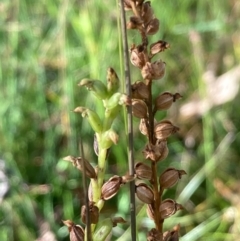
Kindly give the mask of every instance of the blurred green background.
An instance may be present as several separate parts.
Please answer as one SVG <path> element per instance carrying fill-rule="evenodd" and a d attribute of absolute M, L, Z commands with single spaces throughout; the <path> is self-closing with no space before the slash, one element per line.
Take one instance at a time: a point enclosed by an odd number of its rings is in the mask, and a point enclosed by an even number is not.
<path fill-rule="evenodd" d="M 96 158 L 92 151 L 93 134 L 87 122 L 71 112 L 75 107 L 81 105 L 101 110 L 101 105 L 84 89 L 80 89 L 77 84 L 82 78 L 89 77 L 105 80 L 107 67 L 112 66 L 122 78 L 121 59 L 119 49 L 118 9 L 116 1 L 46 0 L 1 0 L 0 5 L 0 202 L 0 241 L 42 241 L 69 240 L 67 228 L 63 227 L 62 220 L 71 219 L 80 224 L 80 208 L 83 203 L 81 174 L 61 158 L 68 155 L 79 155 L 78 144 L 80 135 L 83 139 L 85 155 L 92 164 L 96 165 Z M 168 118 L 180 127 L 180 132 L 169 140 L 170 155 L 159 167 L 159 174 L 169 165 L 187 170 L 188 175 L 183 177 L 178 186 L 165 194 L 183 204 L 185 210 L 166 221 L 166 229 L 181 223 L 181 241 L 207 240 L 216 241 L 227 240 L 238 241 L 240 236 L 240 147 L 239 125 L 240 121 L 239 98 L 240 66 L 240 2 L 236 0 L 203 0 L 199 1 L 185 0 L 153 0 L 152 5 L 156 15 L 160 20 L 160 32 L 148 39 L 150 43 L 162 39 L 170 43 L 171 48 L 158 56 L 167 63 L 167 73 L 163 80 L 154 83 L 154 96 L 164 91 L 179 92 L 184 96 L 169 111 L 158 114 L 158 119 Z M 112 149 L 109 160 L 108 177 L 113 173 L 123 175 L 127 170 L 126 137 L 123 117 L 119 117 L 115 124 L 115 129 L 120 133 L 120 144 Z M 108 203 L 103 211 L 105 215 L 120 215 L 129 220 L 128 209 L 128 190 L 125 186 L 118 196 Z M 138 120 L 134 119 L 136 160 L 142 160 L 141 154 L 145 141 L 138 132 Z M 146 217 L 141 217 L 139 227 L 140 241 L 145 239 L 144 233 L 153 225 Z M 127 225 L 115 228 L 112 240 L 116 239 L 126 229 Z M 129 43 L 139 43 L 139 35 L 135 32 L 129 32 Z M 140 73 L 132 67 L 132 81 L 140 80 Z"/>

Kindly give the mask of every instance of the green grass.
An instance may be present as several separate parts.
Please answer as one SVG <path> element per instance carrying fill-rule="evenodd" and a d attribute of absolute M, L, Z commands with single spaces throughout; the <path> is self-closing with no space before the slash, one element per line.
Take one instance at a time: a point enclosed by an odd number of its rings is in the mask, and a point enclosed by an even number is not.
<path fill-rule="evenodd" d="M 81 117 L 72 113 L 73 108 L 80 105 L 94 106 L 97 101 L 85 91 L 76 85 L 84 76 L 105 80 L 107 67 L 112 66 L 122 76 L 119 53 L 118 14 L 115 0 L 106 2 L 97 0 L 85 1 L 57 1 L 3 0 L 0 4 L 0 122 L 0 156 L 5 162 L 10 188 L 0 207 L 0 240 L 5 241 L 37 240 L 41 232 L 40 227 L 43 222 L 47 223 L 58 240 L 69 240 L 66 228 L 62 227 L 61 219 L 72 219 L 78 222 L 80 214 L 80 207 L 83 202 L 79 197 L 82 190 L 80 173 L 62 160 L 62 156 L 78 155 L 78 136 L 82 135 L 86 157 L 94 163 L 96 159 L 92 152 L 92 132 L 86 122 L 82 122 Z M 186 170 L 188 175 L 183 177 L 176 190 L 167 193 L 184 205 L 186 209 L 165 223 L 170 228 L 177 223 L 181 224 L 182 241 L 205 240 L 217 241 L 222 240 L 237 240 L 240 234 L 237 225 L 240 221 L 240 208 L 232 196 L 225 196 L 216 189 L 216 180 L 223 182 L 226 187 L 226 191 L 232 191 L 239 181 L 240 166 L 239 161 L 240 150 L 238 96 L 229 103 L 214 107 L 204 115 L 183 119 L 178 110 L 181 106 L 190 101 L 192 95 L 198 95 L 203 99 L 206 95 L 206 86 L 203 80 L 203 74 L 213 65 L 217 77 L 240 63 L 239 32 L 240 25 L 238 1 L 212 0 L 195 1 L 155 0 L 151 2 L 161 23 L 159 34 L 151 38 L 150 42 L 163 38 L 171 44 L 171 48 L 160 56 L 167 64 L 167 75 L 161 82 L 157 82 L 154 94 L 164 91 L 179 92 L 184 96 L 167 114 L 181 129 L 180 133 L 171 139 L 169 144 L 170 154 L 164 166 L 172 165 Z M 109 169 L 116 170 L 115 164 L 120 167 L 121 175 L 127 170 L 127 158 L 125 149 L 126 137 L 121 133 L 120 146 L 112 148 Z M 127 202 L 128 192 L 126 187 L 117 200 L 121 215 L 128 219 L 127 210 L 119 206 Z M 144 138 L 135 143 L 136 158 L 141 159 L 141 149 L 144 144 Z M 119 131 L 123 130 L 123 119 L 114 124 Z M 137 41 L 136 33 L 130 33 L 130 44 Z M 153 225 L 148 221 L 142 221 L 142 230 Z M 132 80 L 138 80 L 141 75 L 134 69 Z M 109 201 L 109 210 L 117 211 L 114 202 Z M 193 33 L 197 34 L 199 41 L 194 42 Z M 232 216 L 228 214 L 231 209 L 236 210 Z M 119 227 L 118 235 L 126 229 Z"/>

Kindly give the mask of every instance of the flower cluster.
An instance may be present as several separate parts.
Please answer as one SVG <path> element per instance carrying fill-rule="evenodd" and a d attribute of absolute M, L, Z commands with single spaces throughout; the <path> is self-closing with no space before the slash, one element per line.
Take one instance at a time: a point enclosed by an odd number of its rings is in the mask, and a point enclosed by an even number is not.
<path fill-rule="evenodd" d="M 179 170 L 170 167 L 163 171 L 160 177 L 157 171 L 157 166 L 161 161 L 165 160 L 168 155 L 167 141 L 170 136 L 180 130 L 170 120 L 156 120 L 155 116 L 158 111 L 164 111 L 170 108 L 175 101 L 182 96 L 178 93 L 173 94 L 168 92 L 160 93 L 155 99 L 152 95 L 152 88 L 154 84 L 154 80 L 158 80 L 164 77 L 166 67 L 166 63 L 160 59 L 153 61 L 154 57 L 171 46 L 163 39 L 149 45 L 149 35 L 153 35 L 157 33 L 159 29 L 159 20 L 155 17 L 153 9 L 149 1 L 139 0 L 124 0 L 125 10 L 130 10 L 133 15 L 129 17 L 129 22 L 126 24 L 128 29 L 137 30 L 141 37 L 142 42 L 137 44 L 132 44 L 130 51 L 130 59 L 132 64 L 136 67 L 140 69 L 142 80 L 132 84 L 132 101 L 133 115 L 140 119 L 139 128 L 140 132 L 147 137 L 147 142 L 144 148 L 143 153 L 144 161 L 135 164 L 135 171 L 137 178 L 142 180 L 136 184 L 135 191 L 137 196 L 143 203 L 147 204 L 147 214 L 150 219 L 154 220 L 155 227 L 148 232 L 147 237 L 147 241 L 156 241 L 179 240 L 178 236 L 179 226 L 177 226 L 172 230 L 163 232 L 163 226 L 164 220 L 174 214 L 179 210 L 184 208 L 174 200 L 168 198 L 163 200 L 162 196 L 165 189 L 171 188 L 181 179 L 182 175 L 186 174 L 184 170 Z"/>

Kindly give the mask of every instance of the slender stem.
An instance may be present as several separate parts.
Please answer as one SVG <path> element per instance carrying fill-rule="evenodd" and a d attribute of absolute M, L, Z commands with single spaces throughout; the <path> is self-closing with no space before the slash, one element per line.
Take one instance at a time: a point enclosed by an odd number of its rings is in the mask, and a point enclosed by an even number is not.
<path fill-rule="evenodd" d="M 121 23 L 122 27 L 123 45 L 124 52 L 125 72 L 126 88 L 127 94 L 130 98 L 131 96 L 131 81 L 130 72 L 129 55 L 128 42 L 127 38 L 126 21 L 126 17 L 125 13 L 123 0 L 120 0 L 121 12 Z M 128 147 L 129 147 L 128 151 L 129 173 L 130 175 L 134 175 L 134 166 L 133 145 L 133 128 L 132 107 L 128 106 L 127 110 L 128 124 Z M 136 233 L 136 215 L 135 194 L 135 184 L 134 182 L 130 182 L 130 205 L 131 227 L 131 231 L 132 241 L 136 241 L 137 234 Z"/>
<path fill-rule="evenodd" d="M 86 174 L 85 169 L 85 162 L 83 162 L 82 180 L 83 186 L 84 197 L 85 201 L 86 211 L 87 215 L 86 216 L 86 231 L 87 229 L 86 240 L 88 241 L 92 241 L 91 228 L 91 222 L 90 217 L 89 204 L 87 188 Z M 84 159 L 84 153 L 82 140 L 80 137 L 79 144 L 79 150 L 82 158 Z"/>
<path fill-rule="evenodd" d="M 158 190 L 158 186 L 157 169 L 157 163 L 153 161 L 151 162 L 152 176 L 152 180 L 151 180 L 154 196 L 154 219 L 155 225 L 158 231 L 162 232 L 162 225 L 160 225 L 159 209 L 160 203 L 160 198 Z M 148 115 L 149 125 L 148 135 L 149 143 L 150 145 L 154 145 L 156 141 L 154 135 L 154 116 L 152 104 L 152 81 L 150 80 L 146 80 L 146 83 L 148 87 L 149 95 L 148 102 L 147 100 L 148 111 L 149 117 Z"/>

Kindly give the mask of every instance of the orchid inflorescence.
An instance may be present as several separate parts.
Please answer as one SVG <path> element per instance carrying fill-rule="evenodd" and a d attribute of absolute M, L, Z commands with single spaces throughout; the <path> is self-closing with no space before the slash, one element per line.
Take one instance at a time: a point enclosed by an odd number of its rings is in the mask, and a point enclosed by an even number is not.
<path fill-rule="evenodd" d="M 119 92 L 119 79 L 114 69 L 110 67 L 107 71 L 107 80 L 105 83 L 99 80 L 87 79 L 83 79 L 79 84 L 80 87 L 85 87 L 102 102 L 104 109 L 104 118 L 100 118 L 99 114 L 94 110 L 80 106 L 75 108 L 74 112 L 79 113 L 88 120 L 94 132 L 94 150 L 98 158 L 98 163 L 95 168 L 83 157 L 68 156 L 64 159 L 70 162 L 81 171 L 85 170 L 85 174 L 90 180 L 88 191 L 88 202 L 89 214 L 86 210 L 86 205 L 82 205 L 81 216 L 82 222 L 86 224 L 86 215 L 89 215 L 91 226 L 91 237 L 87 237 L 87 230 L 69 220 L 63 222 L 69 229 L 71 241 L 93 240 L 99 241 L 110 240 L 112 228 L 119 223 L 125 223 L 124 219 L 120 217 L 109 218 L 99 221 L 99 214 L 105 202 L 117 194 L 122 185 L 132 181 L 136 182 L 135 187 L 135 191 L 136 195 L 140 201 L 147 205 L 147 216 L 154 221 L 155 227 L 149 230 L 146 236 L 147 241 L 175 241 L 179 240 L 179 230 L 181 226 L 177 225 L 171 230 L 164 232 L 163 228 L 164 220 L 170 217 L 179 210 L 183 209 L 183 206 L 171 198 L 163 199 L 163 194 L 164 190 L 171 188 L 187 173 L 183 170 L 178 170 L 170 166 L 159 175 L 157 166 L 167 158 L 169 152 L 167 144 L 168 137 L 180 130 L 169 120 L 157 120 L 156 117 L 157 112 L 169 109 L 175 101 L 182 97 L 179 93 L 164 92 L 153 98 L 152 89 L 156 80 L 163 78 L 165 74 L 166 63 L 160 59 L 153 61 L 153 58 L 170 47 L 166 41 L 162 40 L 149 44 L 149 35 L 153 35 L 157 33 L 159 29 L 159 20 L 155 17 L 153 9 L 149 1 L 139 0 L 124 0 L 124 8 L 132 13 L 127 24 L 127 29 L 138 31 L 141 37 L 141 43 L 132 45 L 130 49 L 130 60 L 132 64 L 140 70 L 142 78 L 131 85 L 131 96 Z M 105 173 L 109 151 L 112 146 L 118 143 L 118 135 L 113 128 L 113 124 L 122 106 L 132 106 L 132 115 L 139 119 L 139 130 L 142 135 L 146 136 L 147 142 L 143 150 L 143 160 L 135 163 L 135 174 L 122 176 L 114 175 L 105 181 Z"/>

